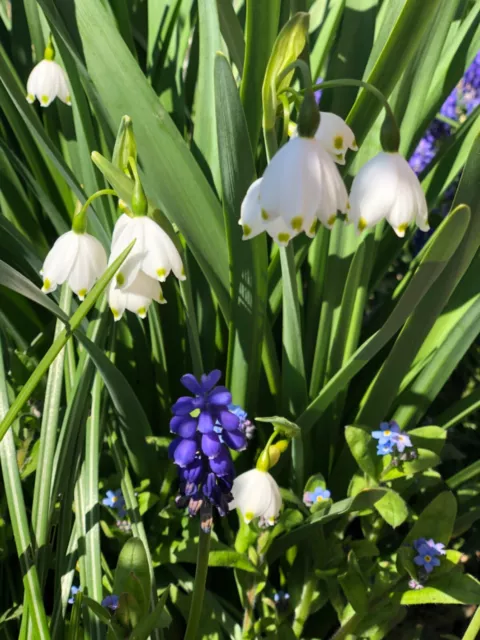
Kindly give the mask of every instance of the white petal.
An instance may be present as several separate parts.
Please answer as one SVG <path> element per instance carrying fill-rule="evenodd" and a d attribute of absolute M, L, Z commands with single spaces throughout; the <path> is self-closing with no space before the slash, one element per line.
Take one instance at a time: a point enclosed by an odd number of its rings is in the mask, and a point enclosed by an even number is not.
<path fill-rule="evenodd" d="M 57 94 L 59 99 L 66 104 L 70 106 L 71 104 L 71 94 L 66 74 L 64 70 L 58 65 L 59 72 L 58 73 L 58 85 Z"/>
<path fill-rule="evenodd" d="M 116 320 L 120 319 L 126 309 L 135 313 L 140 317 L 144 318 L 152 301 L 165 302 L 161 288 L 157 281 L 147 276 L 140 270 L 135 280 L 128 288 L 121 289 L 111 285 L 109 292 L 109 305 Z"/>
<path fill-rule="evenodd" d="M 90 235 L 86 234 L 78 234 L 79 246 L 78 254 L 68 279 L 69 285 L 76 294 L 82 301 L 95 282 L 105 270 L 107 263 L 106 253 L 102 245 L 97 239 Z"/>
<path fill-rule="evenodd" d="M 241 214 L 239 222 L 243 229 L 243 240 L 250 239 L 265 231 L 265 225 L 261 215 L 260 194 L 260 190 L 262 178 L 255 181 L 249 188 L 242 202 L 241 209 Z"/>
<path fill-rule="evenodd" d="M 290 240 L 297 235 L 298 235 L 299 231 L 295 230 L 283 220 L 283 218 L 279 217 L 263 225 L 263 229 L 267 231 L 271 238 L 280 246 L 287 246 Z"/>
<path fill-rule="evenodd" d="M 44 283 L 42 291 L 46 292 L 50 292 L 55 290 L 58 284 L 61 284 L 67 280 L 74 264 L 79 250 L 79 235 L 72 231 L 69 231 L 58 238 L 47 256 L 43 265 L 42 274 Z"/>
<path fill-rule="evenodd" d="M 272 477 L 266 472 L 259 471 L 258 469 L 253 469 L 235 478 L 232 489 L 233 501 L 229 503 L 229 509 L 238 508 L 242 513 L 246 522 L 250 522 L 254 517 L 264 517 L 268 513 L 270 518 L 275 507 L 277 498 L 275 492 L 275 488 L 278 492 L 278 488 Z"/>
<path fill-rule="evenodd" d="M 355 137 L 351 129 L 341 117 L 333 113 L 327 112 L 320 112 L 320 124 L 314 137 L 338 164 L 345 164 L 345 154 L 348 149 L 357 150 L 358 148 L 355 141 Z"/>
<path fill-rule="evenodd" d="M 297 137 L 291 139 L 274 156 L 265 171 L 260 189 L 260 200 L 262 211 L 262 217 L 266 220 L 272 220 L 280 216 L 295 229 L 301 230 L 305 218 L 311 218 L 318 206 L 318 202 L 321 196 L 321 172 L 317 150 L 318 145 L 314 139 Z"/>
<path fill-rule="evenodd" d="M 147 275 L 160 281 L 164 281 L 172 269 L 178 280 L 185 280 L 183 265 L 180 255 L 173 242 L 165 231 L 153 220 L 146 217 L 142 218 L 144 225 L 144 241 L 146 254 L 142 264 L 141 268 Z"/>
<path fill-rule="evenodd" d="M 109 259 L 109 266 L 135 239 L 135 243 L 126 259 L 118 271 L 115 277 L 116 286 L 127 288 L 134 282 L 141 268 L 143 258 L 145 254 L 143 226 L 139 222 L 142 218 L 130 218 L 124 213 L 119 219 L 115 227 L 112 241 L 111 252 Z"/>

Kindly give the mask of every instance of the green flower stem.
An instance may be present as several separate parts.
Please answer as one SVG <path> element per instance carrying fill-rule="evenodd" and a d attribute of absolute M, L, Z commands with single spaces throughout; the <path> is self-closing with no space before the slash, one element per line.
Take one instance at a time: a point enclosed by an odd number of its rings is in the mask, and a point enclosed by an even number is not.
<path fill-rule="evenodd" d="M 88 208 L 93 201 L 97 198 L 106 195 L 116 195 L 116 192 L 112 189 L 103 189 L 96 192 L 89 197 L 81 208 L 79 212 L 74 215 L 72 222 L 72 230 L 78 233 L 85 233 L 87 226 L 87 212 Z"/>
<path fill-rule="evenodd" d="M 202 611 L 205 589 L 207 575 L 211 533 L 205 533 L 200 527 L 199 534 L 199 540 L 197 554 L 197 561 L 195 578 L 189 615 L 186 632 L 183 640 L 196 640 L 198 637 L 198 629 Z"/>
<path fill-rule="evenodd" d="M 310 577 L 306 582 L 303 588 L 302 593 L 301 600 L 295 611 L 295 617 L 293 625 L 293 631 L 296 637 L 301 638 L 304 626 L 308 618 L 313 597 L 317 583 L 317 579 L 314 577 Z"/>
<path fill-rule="evenodd" d="M 474 640 L 480 637 L 480 606 L 478 606 L 474 615 L 470 622 L 470 623 L 462 639 L 463 640 Z"/>

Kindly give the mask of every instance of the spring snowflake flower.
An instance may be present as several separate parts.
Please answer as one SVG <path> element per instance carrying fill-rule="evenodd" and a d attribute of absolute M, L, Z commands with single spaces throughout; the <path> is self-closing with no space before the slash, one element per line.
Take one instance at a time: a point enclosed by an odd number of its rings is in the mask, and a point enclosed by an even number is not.
<path fill-rule="evenodd" d="M 170 429 L 176 436 L 169 446 L 169 455 L 179 468 L 180 490 L 176 500 L 178 507 L 188 506 L 189 515 L 194 516 L 200 512 L 201 526 L 206 531 L 210 530 L 212 519 L 211 512 L 214 505 L 222 517 L 228 513 L 235 472 L 230 450 L 240 450 L 246 447 L 246 435 L 240 427 L 240 417 L 230 410 L 231 393 L 224 386 L 216 386 L 221 376 L 219 369 L 201 376 L 200 381 L 191 374 L 184 375 L 181 379 L 182 384 L 195 396 L 182 396 L 172 406 L 173 417 L 170 423 Z"/>
<path fill-rule="evenodd" d="M 362 167 L 353 182 L 350 197 L 350 204 L 351 208 L 348 214 L 349 221 L 354 223 L 358 232 L 375 225 L 383 219 L 387 220 L 399 238 L 403 237 L 409 225 L 414 221 L 420 230 L 429 231 L 428 218 L 428 209 L 424 193 L 414 172 L 407 162 L 399 153 L 381 152 Z"/>
<path fill-rule="evenodd" d="M 279 488 L 273 477 L 266 471 L 255 468 L 242 474 L 235 479 L 232 490 L 233 500 L 229 505 L 230 510 L 237 508 L 240 510 L 246 523 L 250 523 L 254 518 L 259 517 L 259 525 L 273 525 L 280 511 L 282 504 L 282 500 Z"/>
<path fill-rule="evenodd" d="M 301 231 L 313 234 L 317 217 L 328 229 L 333 226 L 338 211 L 346 213 L 348 208 L 348 195 L 344 184 L 332 158 L 314 138 L 298 136 L 291 139 L 275 154 L 265 171 L 259 190 L 259 199 L 263 221 L 268 222 L 281 218 L 287 225 L 292 235 Z"/>
<path fill-rule="evenodd" d="M 320 112 L 320 123 L 314 137 L 331 156 L 337 164 L 345 165 L 345 156 L 348 149 L 355 151 L 358 149 L 353 132 L 343 119 L 339 116 L 333 113 L 327 112 Z"/>
<path fill-rule="evenodd" d="M 418 554 L 414 559 L 415 564 L 423 568 L 427 573 L 431 573 L 435 567 L 440 565 L 439 555 L 446 555 L 445 546 L 443 543 L 435 543 L 433 539 L 427 540 L 425 538 L 421 538 L 414 541 L 413 545 Z"/>
<path fill-rule="evenodd" d="M 43 277 L 43 284 L 42 291 L 49 293 L 54 291 L 58 286 L 66 281 L 75 294 L 82 300 L 95 282 L 105 270 L 107 265 L 107 259 L 105 250 L 99 241 L 88 233 L 79 233 L 72 230 L 59 237 L 46 257 L 41 273 Z"/>
<path fill-rule="evenodd" d="M 112 239 L 111 253 L 109 263 L 113 262 L 130 244 L 135 239 L 135 243 L 129 255 L 117 273 L 116 278 L 116 284 L 118 288 L 129 288 L 135 280 L 140 271 L 154 280 L 164 282 L 171 270 L 179 280 L 185 280 L 185 275 L 182 260 L 173 242 L 165 231 L 153 220 L 145 215 L 130 217 L 126 214 L 122 214 L 116 222 Z"/>
<path fill-rule="evenodd" d="M 114 611 L 118 608 L 119 602 L 119 596 L 115 595 L 116 594 L 112 594 L 107 596 L 102 600 L 101 604 L 105 607 L 113 611 Z"/>
<path fill-rule="evenodd" d="M 34 67 L 29 76 L 27 83 L 27 101 L 32 104 L 36 97 L 42 107 L 47 107 L 57 97 L 67 105 L 71 105 L 71 97 L 66 74 L 60 65 L 54 61 L 55 51 L 53 44 L 50 39 L 44 53 L 44 59 Z"/>
<path fill-rule="evenodd" d="M 330 491 L 319 486 L 315 488 L 313 492 L 305 492 L 303 498 L 304 503 L 308 506 L 312 506 L 314 504 L 323 502 L 330 499 L 331 495 Z"/>
<path fill-rule="evenodd" d="M 120 320 L 126 310 L 136 313 L 142 319 L 146 317 L 149 307 L 153 300 L 161 304 L 166 303 L 161 286 L 159 282 L 139 271 L 134 280 L 128 287 L 119 289 L 113 279 L 110 284 L 108 292 L 108 302 L 115 321 Z"/>
<path fill-rule="evenodd" d="M 102 500 L 102 504 L 106 506 L 116 510 L 120 518 L 124 517 L 126 513 L 125 508 L 125 500 L 122 493 L 121 489 L 114 490 L 116 491 L 108 490 L 106 493 L 106 497 Z"/>

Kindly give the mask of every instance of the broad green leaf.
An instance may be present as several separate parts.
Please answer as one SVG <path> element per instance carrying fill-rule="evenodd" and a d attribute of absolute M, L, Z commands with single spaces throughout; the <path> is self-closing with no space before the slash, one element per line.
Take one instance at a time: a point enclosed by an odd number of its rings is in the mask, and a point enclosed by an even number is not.
<path fill-rule="evenodd" d="M 376 452 L 376 446 L 377 442 L 373 439 L 370 432 L 363 428 L 355 426 L 347 426 L 345 429 L 345 438 L 351 452 L 361 470 L 373 479 L 377 479 L 379 474 L 380 466 Z"/>
<path fill-rule="evenodd" d="M 171 622 L 171 618 L 167 611 L 165 611 L 165 607 L 169 594 L 169 589 L 167 588 L 160 598 L 154 610 L 146 616 L 140 620 L 132 632 L 130 639 L 133 640 L 147 640 L 154 629 L 168 627 Z"/>
<path fill-rule="evenodd" d="M 375 503 L 374 507 L 382 517 L 391 527 L 396 528 L 405 522 L 408 516 L 408 507 L 406 503 L 400 495 L 394 491 L 389 490 L 380 500 Z"/>
<path fill-rule="evenodd" d="M 295 438 L 300 436 L 301 432 L 300 428 L 294 423 L 290 421 L 285 418 L 278 416 L 274 416 L 270 417 L 256 417 L 255 420 L 257 422 L 266 422 L 272 424 L 274 428 L 274 430 L 286 436 L 291 438 Z"/>
<path fill-rule="evenodd" d="M 217 0 L 217 6 L 221 33 L 229 52 L 232 63 L 236 66 L 240 75 L 242 75 L 245 55 L 245 44 L 243 31 L 233 6 L 230 0 Z M 255 18 L 255 22 L 260 21 L 260 13 L 262 9 L 262 5 L 258 5 Z M 264 45 L 265 36 L 265 32 L 262 40 Z M 255 65 L 259 66 L 258 58 Z"/>
<path fill-rule="evenodd" d="M 221 208 L 212 190 L 177 129 L 161 105 L 138 65 L 120 36 L 112 19 L 105 7 L 94 0 L 84 0 L 76 6 L 76 16 L 88 70 L 108 114 L 111 129 L 116 130 L 123 115 L 127 114 L 132 118 L 147 194 L 156 207 L 164 211 L 169 219 L 177 224 L 189 247 L 208 279 L 218 299 L 224 315 L 228 318 L 228 262 Z"/>
<path fill-rule="evenodd" d="M 119 597 L 118 607 L 116 611 L 116 619 L 118 619 L 124 629 L 130 629 L 136 626 L 142 618 L 143 616 L 140 606 L 133 595 L 125 591 L 126 592 L 121 593 Z"/>
<path fill-rule="evenodd" d="M 289 84 L 293 71 L 278 83 L 278 77 L 285 68 L 299 57 L 307 42 L 309 17 L 308 13 L 296 13 L 282 29 L 275 41 L 266 70 L 262 90 L 263 114 L 263 130 L 271 130 L 275 127 L 276 112 L 278 104 L 277 93 Z M 247 30 L 247 48 L 249 42 Z"/>
<path fill-rule="evenodd" d="M 281 0 L 271 0 L 267 3 L 254 0 L 246 0 L 245 41 L 245 52 L 244 65 L 240 90 L 241 101 L 245 111 L 251 146 L 255 150 L 257 146 L 262 122 L 262 87 L 267 65 L 278 30 Z"/>
<path fill-rule="evenodd" d="M 313 515 L 302 525 L 292 530 L 275 540 L 268 551 L 267 556 L 269 562 L 272 562 L 283 554 L 291 547 L 300 543 L 305 540 L 311 539 L 315 534 L 317 530 L 322 528 L 324 524 L 336 518 L 349 513 L 361 511 L 372 508 L 377 501 L 385 494 L 386 489 L 376 488 L 377 489 L 366 490 L 361 492 L 354 497 L 343 500 L 332 504 L 327 510 Z"/>
<path fill-rule="evenodd" d="M 438 455 L 440 455 L 444 446 L 447 435 L 445 428 L 434 426 L 426 426 L 410 430 L 407 434 L 411 437 L 412 443 L 415 447 L 420 447 L 432 451 Z"/>
<path fill-rule="evenodd" d="M 480 582 L 470 575 L 452 572 L 437 579 L 434 576 L 423 589 L 406 591 L 401 597 L 401 603 L 405 605 L 438 604 L 455 604 L 476 605 L 480 604 Z"/>
<path fill-rule="evenodd" d="M 361 571 L 354 551 L 353 550 L 348 553 L 347 566 L 347 571 L 337 577 L 343 591 L 348 601 L 357 613 L 366 613 L 368 606 L 368 590 L 366 581 Z"/>
<path fill-rule="evenodd" d="M 267 279 L 267 255 L 265 234 L 248 241 L 242 241 L 242 231 L 238 223 L 242 201 L 255 176 L 254 162 L 248 139 L 248 132 L 244 114 L 234 79 L 226 58 L 220 54 L 216 57 L 215 72 L 215 89 L 219 153 L 222 185 L 222 198 L 224 207 L 231 268 L 231 305 L 227 369 L 226 380 L 234 401 L 242 406 L 255 407 L 260 377 L 262 347 L 266 309 Z"/>
<path fill-rule="evenodd" d="M 389 465 L 385 468 L 380 478 L 382 482 L 385 482 L 406 476 L 413 475 L 434 467 L 441 463 L 440 457 L 432 451 L 420 448 L 416 450 L 417 456 L 415 459 L 403 462 L 397 467 L 388 469 Z M 391 456 L 384 456 L 387 459 Z"/>
<path fill-rule="evenodd" d="M 420 538 L 433 539 L 438 542 L 448 545 L 452 534 L 457 512 L 457 503 L 454 496 L 451 492 L 447 491 L 438 495 L 423 511 L 402 544 L 411 545 L 416 540 Z"/>
<path fill-rule="evenodd" d="M 139 538 L 130 538 L 124 545 L 120 553 L 117 563 L 113 588 L 113 593 L 120 596 L 125 592 L 134 596 L 144 617 L 148 609 L 150 589 L 150 575 L 147 557 L 143 543 Z"/>

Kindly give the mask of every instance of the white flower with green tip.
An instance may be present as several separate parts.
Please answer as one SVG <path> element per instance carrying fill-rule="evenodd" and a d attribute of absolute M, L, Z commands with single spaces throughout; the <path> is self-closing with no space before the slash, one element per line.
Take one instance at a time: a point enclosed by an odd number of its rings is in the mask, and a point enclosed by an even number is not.
<path fill-rule="evenodd" d="M 48 107 L 57 96 L 64 104 L 71 105 L 71 96 L 66 74 L 62 67 L 54 61 L 55 51 L 51 39 L 45 50 L 44 59 L 37 64 L 32 70 L 27 81 L 27 101 L 32 104 L 37 99 L 42 107 Z"/>
<path fill-rule="evenodd" d="M 145 215 L 130 217 L 126 214 L 122 214 L 116 222 L 113 234 L 109 265 L 135 240 L 132 251 L 116 275 L 116 286 L 120 288 L 128 288 L 136 279 L 140 271 L 151 278 L 160 282 L 164 282 L 171 271 L 180 280 L 185 280 L 184 268 L 180 255 L 173 242 L 168 235 L 156 222 Z"/>
<path fill-rule="evenodd" d="M 233 500 L 229 504 L 229 509 L 232 510 L 238 508 L 242 514 L 245 522 L 249 523 L 256 517 L 260 518 L 260 524 L 267 525 L 273 525 L 280 511 L 282 504 L 282 499 L 278 485 L 272 476 L 266 471 L 255 468 L 246 472 L 235 478 L 232 489 Z"/>
<path fill-rule="evenodd" d="M 107 258 L 105 250 L 100 242 L 88 233 L 83 233 L 72 230 L 59 237 L 46 257 L 41 273 L 43 278 L 42 292 L 50 293 L 66 281 L 74 293 L 82 300 L 96 281 L 106 269 L 107 263 Z"/>
<path fill-rule="evenodd" d="M 358 233 L 386 219 L 399 237 L 403 237 L 409 225 L 415 221 L 420 230 L 429 231 L 428 218 L 428 209 L 424 193 L 417 177 L 404 157 L 397 152 L 381 152 L 362 167 L 352 183 L 350 202 L 349 221 L 354 223 Z"/>
<path fill-rule="evenodd" d="M 134 280 L 128 287 L 118 288 L 114 279 L 109 286 L 108 301 L 115 321 L 120 320 L 126 310 L 130 311 L 138 315 L 142 319 L 146 317 L 148 309 L 153 300 L 163 304 L 166 303 L 161 287 L 158 281 L 146 275 L 142 271 L 138 271 Z"/>

